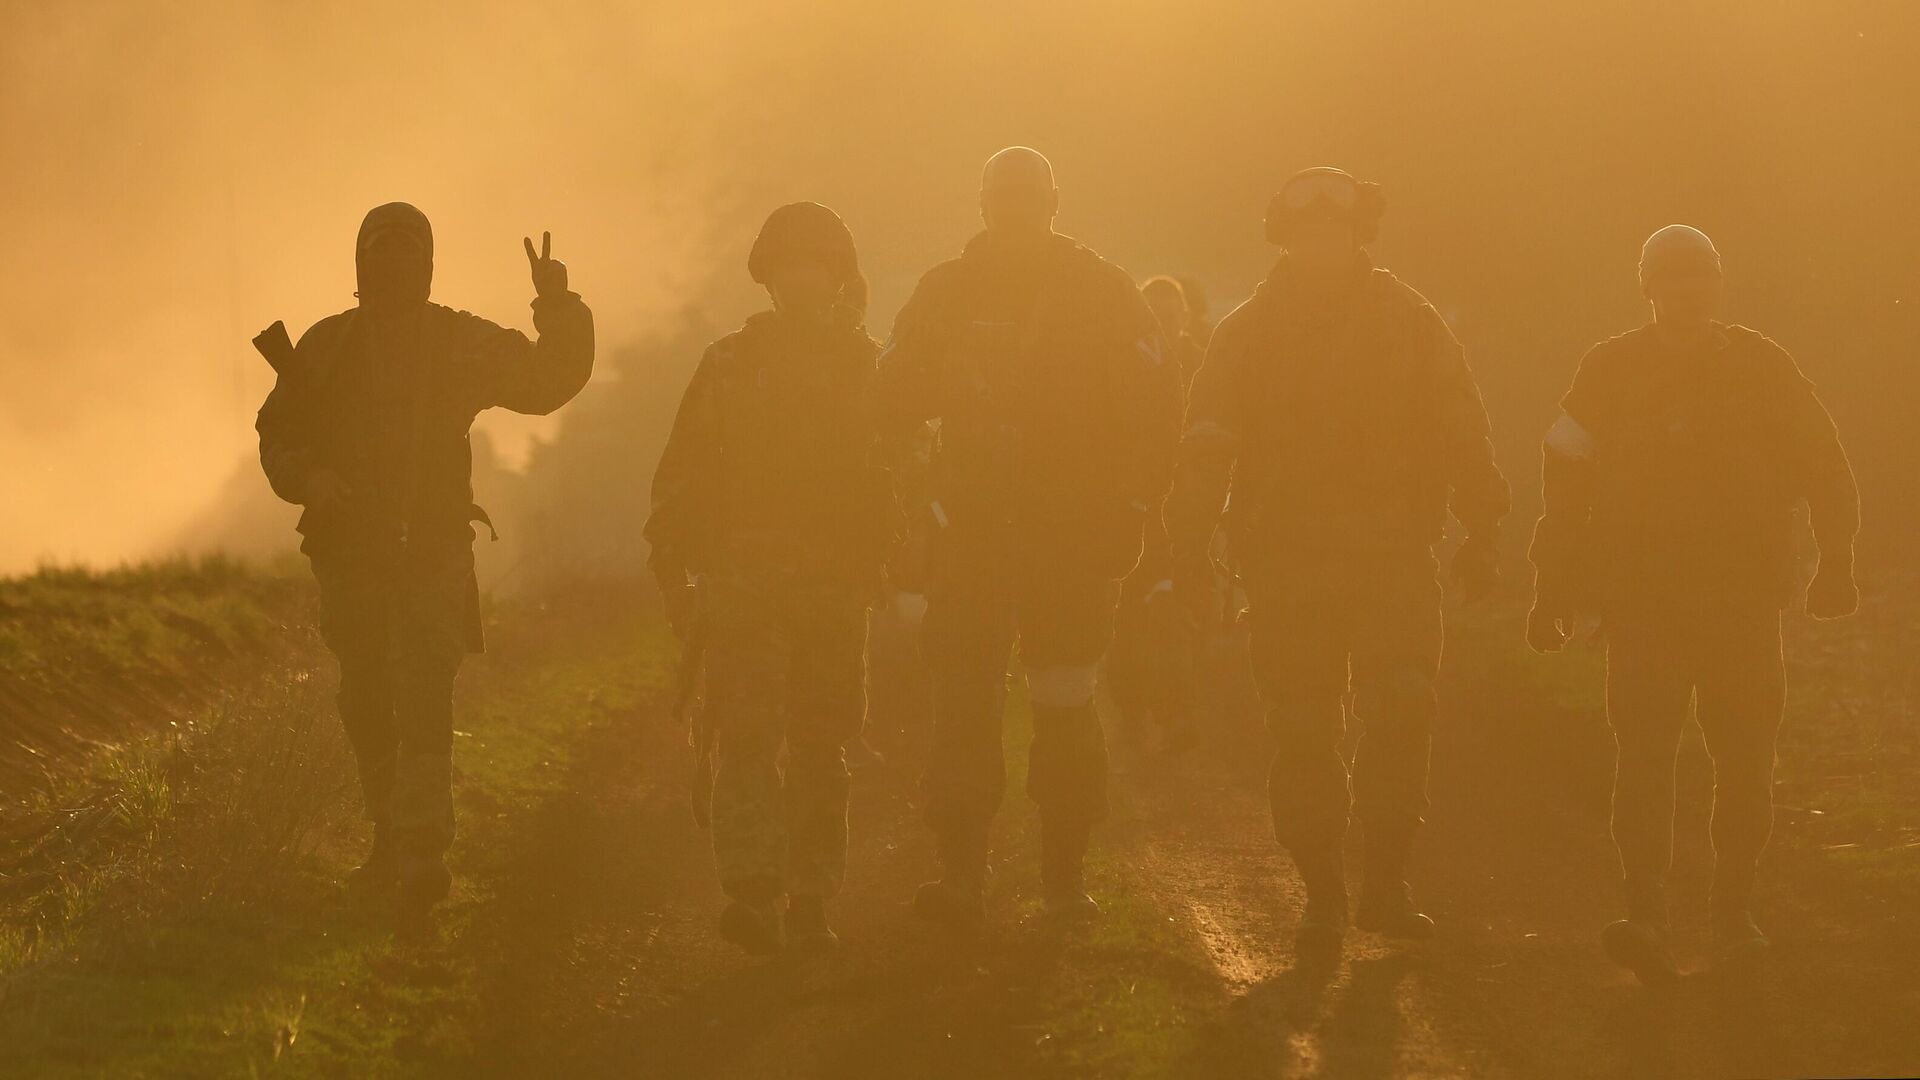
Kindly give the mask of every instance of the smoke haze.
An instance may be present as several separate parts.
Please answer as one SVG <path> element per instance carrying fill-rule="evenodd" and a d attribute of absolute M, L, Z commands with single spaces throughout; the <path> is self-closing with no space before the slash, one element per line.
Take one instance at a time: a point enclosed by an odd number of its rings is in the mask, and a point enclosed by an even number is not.
<path fill-rule="evenodd" d="M 1277 181 L 1300 166 L 1333 162 L 1384 184 L 1390 206 L 1377 256 L 1434 299 L 1469 346 L 1510 472 L 1526 490 L 1538 437 L 1585 346 L 1644 319 L 1633 271 L 1639 241 L 1656 226 L 1684 220 L 1714 235 L 1728 261 L 1732 319 L 1757 325 L 1796 353 L 1847 433 L 1869 502 L 1868 551 L 1919 506 L 1912 467 L 1920 299 L 1917 107 L 1920 8 L 1897 0 L 1568 6 L 1510 2 L 1459 9 L 1407 4 L 969 4 L 938 8 L 845 0 L 811 5 L 471 4 L 9 4 L 0 15 L 0 117 L 12 152 L 0 178 L 0 217 L 10 256 L 0 270 L 0 573 L 46 558 L 101 562 L 150 554 L 234 492 L 271 374 L 246 341 L 276 317 L 297 331 L 352 302 L 352 235 L 366 208 L 394 198 L 416 202 L 435 221 L 437 300 L 531 330 L 521 235 L 546 229 L 598 317 L 603 347 L 667 337 L 697 308 L 725 327 L 758 304 L 741 266 L 755 227 L 772 204 L 809 197 L 839 208 L 854 229 L 874 290 L 873 325 L 882 334 L 921 270 L 956 251 L 974 227 L 978 164 L 996 147 L 1025 141 L 1053 157 L 1064 193 L 1061 225 L 1136 273 L 1188 272 L 1204 283 L 1216 315 L 1246 295 L 1271 260 L 1258 219 Z M 509 464 L 550 426 L 484 419 Z M 644 486 L 652 461 L 634 461 L 630 483 Z"/>

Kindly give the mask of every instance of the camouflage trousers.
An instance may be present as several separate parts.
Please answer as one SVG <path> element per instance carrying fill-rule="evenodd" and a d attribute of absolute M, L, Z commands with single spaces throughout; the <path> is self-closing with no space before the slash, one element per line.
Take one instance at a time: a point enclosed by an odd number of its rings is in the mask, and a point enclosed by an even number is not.
<path fill-rule="evenodd" d="M 712 798 L 712 843 L 720 883 L 730 897 L 753 899 L 780 893 L 826 897 L 837 894 L 845 871 L 850 780 L 843 749 L 865 726 L 866 599 L 847 589 L 806 589 L 723 579 L 704 582 L 701 592 L 706 648 L 708 722 L 714 724 L 718 751 Z"/>
<path fill-rule="evenodd" d="M 1607 712 L 1618 745 L 1611 827 L 1630 895 L 1659 894 L 1672 860 L 1676 757 L 1691 704 L 1713 763 L 1715 781 L 1711 833 L 1716 859 L 1713 894 L 1716 904 L 1745 907 L 1758 861 L 1772 831 L 1775 741 L 1784 709 L 1785 675 L 1778 610 L 1716 607 L 1698 611 L 1609 615 L 1606 628 L 1608 647 Z"/>
<path fill-rule="evenodd" d="M 1119 582 L 1072 572 L 1006 575 L 948 572 L 936 574 L 922 628 L 922 643 L 933 687 L 934 734 L 923 782 L 928 825 L 941 837 L 982 837 L 1004 798 L 1006 782 L 1002 726 L 1010 661 L 1017 641 L 1033 707 L 1035 732 L 1029 749 L 1027 790 L 1044 820 L 1079 826 L 1101 820 L 1107 813 L 1108 754 L 1105 739 L 1093 702 L 1099 664 L 1112 638 Z"/>
<path fill-rule="evenodd" d="M 404 880 L 437 870 L 453 840 L 454 819 L 451 790 L 452 702 L 455 677 L 468 647 L 472 580 L 470 567 L 461 564 L 402 574 L 372 572 L 364 565 L 344 560 L 314 559 L 313 567 L 321 592 L 323 637 L 340 665 L 338 708 L 356 759 L 367 818 L 390 831 Z"/>
<path fill-rule="evenodd" d="M 1248 577 L 1251 661 L 1275 749 L 1269 771 L 1268 789 L 1276 838 L 1290 851 L 1323 850 L 1342 843 L 1351 813 L 1381 851 L 1404 851 L 1426 812 L 1430 741 L 1436 710 L 1435 684 L 1443 643 L 1440 591 L 1431 554 L 1423 550 L 1386 555 L 1309 556 L 1278 560 Z M 1342 754 L 1349 691 L 1354 717 L 1363 725 L 1350 768 Z"/>

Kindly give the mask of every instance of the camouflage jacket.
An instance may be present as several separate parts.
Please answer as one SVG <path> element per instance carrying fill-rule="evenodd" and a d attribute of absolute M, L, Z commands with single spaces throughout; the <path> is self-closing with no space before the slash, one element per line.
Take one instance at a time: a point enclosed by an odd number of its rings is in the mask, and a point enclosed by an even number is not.
<path fill-rule="evenodd" d="M 256 419 L 262 465 L 276 495 L 305 506 L 307 481 L 315 469 L 326 468 L 341 476 L 352 496 L 325 512 L 310 507 L 299 518 L 304 550 L 316 560 L 335 559 L 372 568 L 400 559 L 471 562 L 473 506 L 469 430 L 478 412 L 495 406 L 530 414 L 548 414 L 574 397 L 590 378 L 594 351 L 593 316 L 576 293 L 533 301 L 538 341 L 468 313 L 429 303 L 391 314 L 357 308 L 321 320 L 300 337 L 290 369 L 282 373 Z"/>
<path fill-rule="evenodd" d="M 782 581 L 795 586 L 874 590 L 887 552 L 897 534 L 898 512 L 887 473 L 879 462 L 869 411 L 878 345 L 853 320 L 820 326 L 808 325 L 774 312 L 763 312 L 709 347 L 691 378 L 653 479 L 651 515 L 644 531 L 652 547 L 650 563 L 665 584 L 699 573 Z"/>
<path fill-rule="evenodd" d="M 1230 494 L 1235 549 L 1249 565 L 1271 555 L 1423 551 L 1440 538 L 1448 511 L 1473 534 L 1491 535 L 1511 505 L 1509 487 L 1494 462 L 1486 412 L 1459 344 L 1432 305 L 1390 273 L 1363 261 L 1352 289 L 1331 306 L 1307 308 L 1291 300 L 1282 266 L 1218 326 L 1191 391 L 1175 484 L 1165 512 L 1175 560 L 1195 560 L 1205 551 Z"/>

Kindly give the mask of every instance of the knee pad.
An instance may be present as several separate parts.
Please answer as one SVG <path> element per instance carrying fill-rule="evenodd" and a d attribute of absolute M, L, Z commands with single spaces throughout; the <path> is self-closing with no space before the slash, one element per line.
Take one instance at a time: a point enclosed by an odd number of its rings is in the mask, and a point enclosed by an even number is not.
<path fill-rule="evenodd" d="M 1029 695 L 1036 708 L 1076 709 L 1093 701 L 1098 681 L 1098 664 L 1081 665 L 1053 665 L 1028 669 L 1027 678 Z"/>

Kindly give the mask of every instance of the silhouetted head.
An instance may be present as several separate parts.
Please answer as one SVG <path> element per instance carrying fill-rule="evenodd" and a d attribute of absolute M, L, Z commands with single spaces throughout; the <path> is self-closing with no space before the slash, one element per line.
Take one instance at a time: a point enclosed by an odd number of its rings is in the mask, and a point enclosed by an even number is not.
<path fill-rule="evenodd" d="M 426 302 L 430 294 L 433 263 L 433 239 L 430 223 L 422 212 L 408 203 L 394 202 L 375 207 L 362 220 L 356 246 L 357 295 L 364 307 L 389 307 Z"/>
<path fill-rule="evenodd" d="M 1142 295 L 1157 321 L 1165 338 L 1171 342 L 1187 331 L 1190 319 L 1190 311 L 1184 288 L 1174 277 L 1160 275 L 1149 279 L 1140 286 Z"/>
<path fill-rule="evenodd" d="M 1051 164 L 1046 157 L 1031 148 L 1015 146 L 1000 150 L 987 161 L 983 170 L 980 201 L 982 217 L 989 231 L 1013 236 L 1049 234 L 1058 208 L 1058 193 Z"/>
<path fill-rule="evenodd" d="M 1310 277 L 1334 276 L 1351 270 L 1359 250 L 1377 237 L 1379 223 L 1384 211 L 1384 198 L 1378 184 L 1360 181 L 1342 169 L 1316 166 L 1294 174 L 1270 200 L 1266 220 L 1267 239 L 1285 248 L 1294 271 Z"/>
<path fill-rule="evenodd" d="M 753 280 L 767 287 L 777 310 L 810 317 L 823 317 L 840 307 L 850 307 L 856 314 L 865 312 L 866 291 L 852 234 L 842 219 L 832 210 L 815 202 L 799 202 L 778 207 L 765 222 L 749 253 L 748 268 Z"/>
<path fill-rule="evenodd" d="M 1685 331 L 1704 328 L 1718 312 L 1724 289 L 1720 255 L 1708 235 L 1690 226 L 1675 224 L 1657 230 L 1643 243 L 1639 271 L 1643 293 L 1654 307 L 1656 322 L 1667 328 Z"/>

